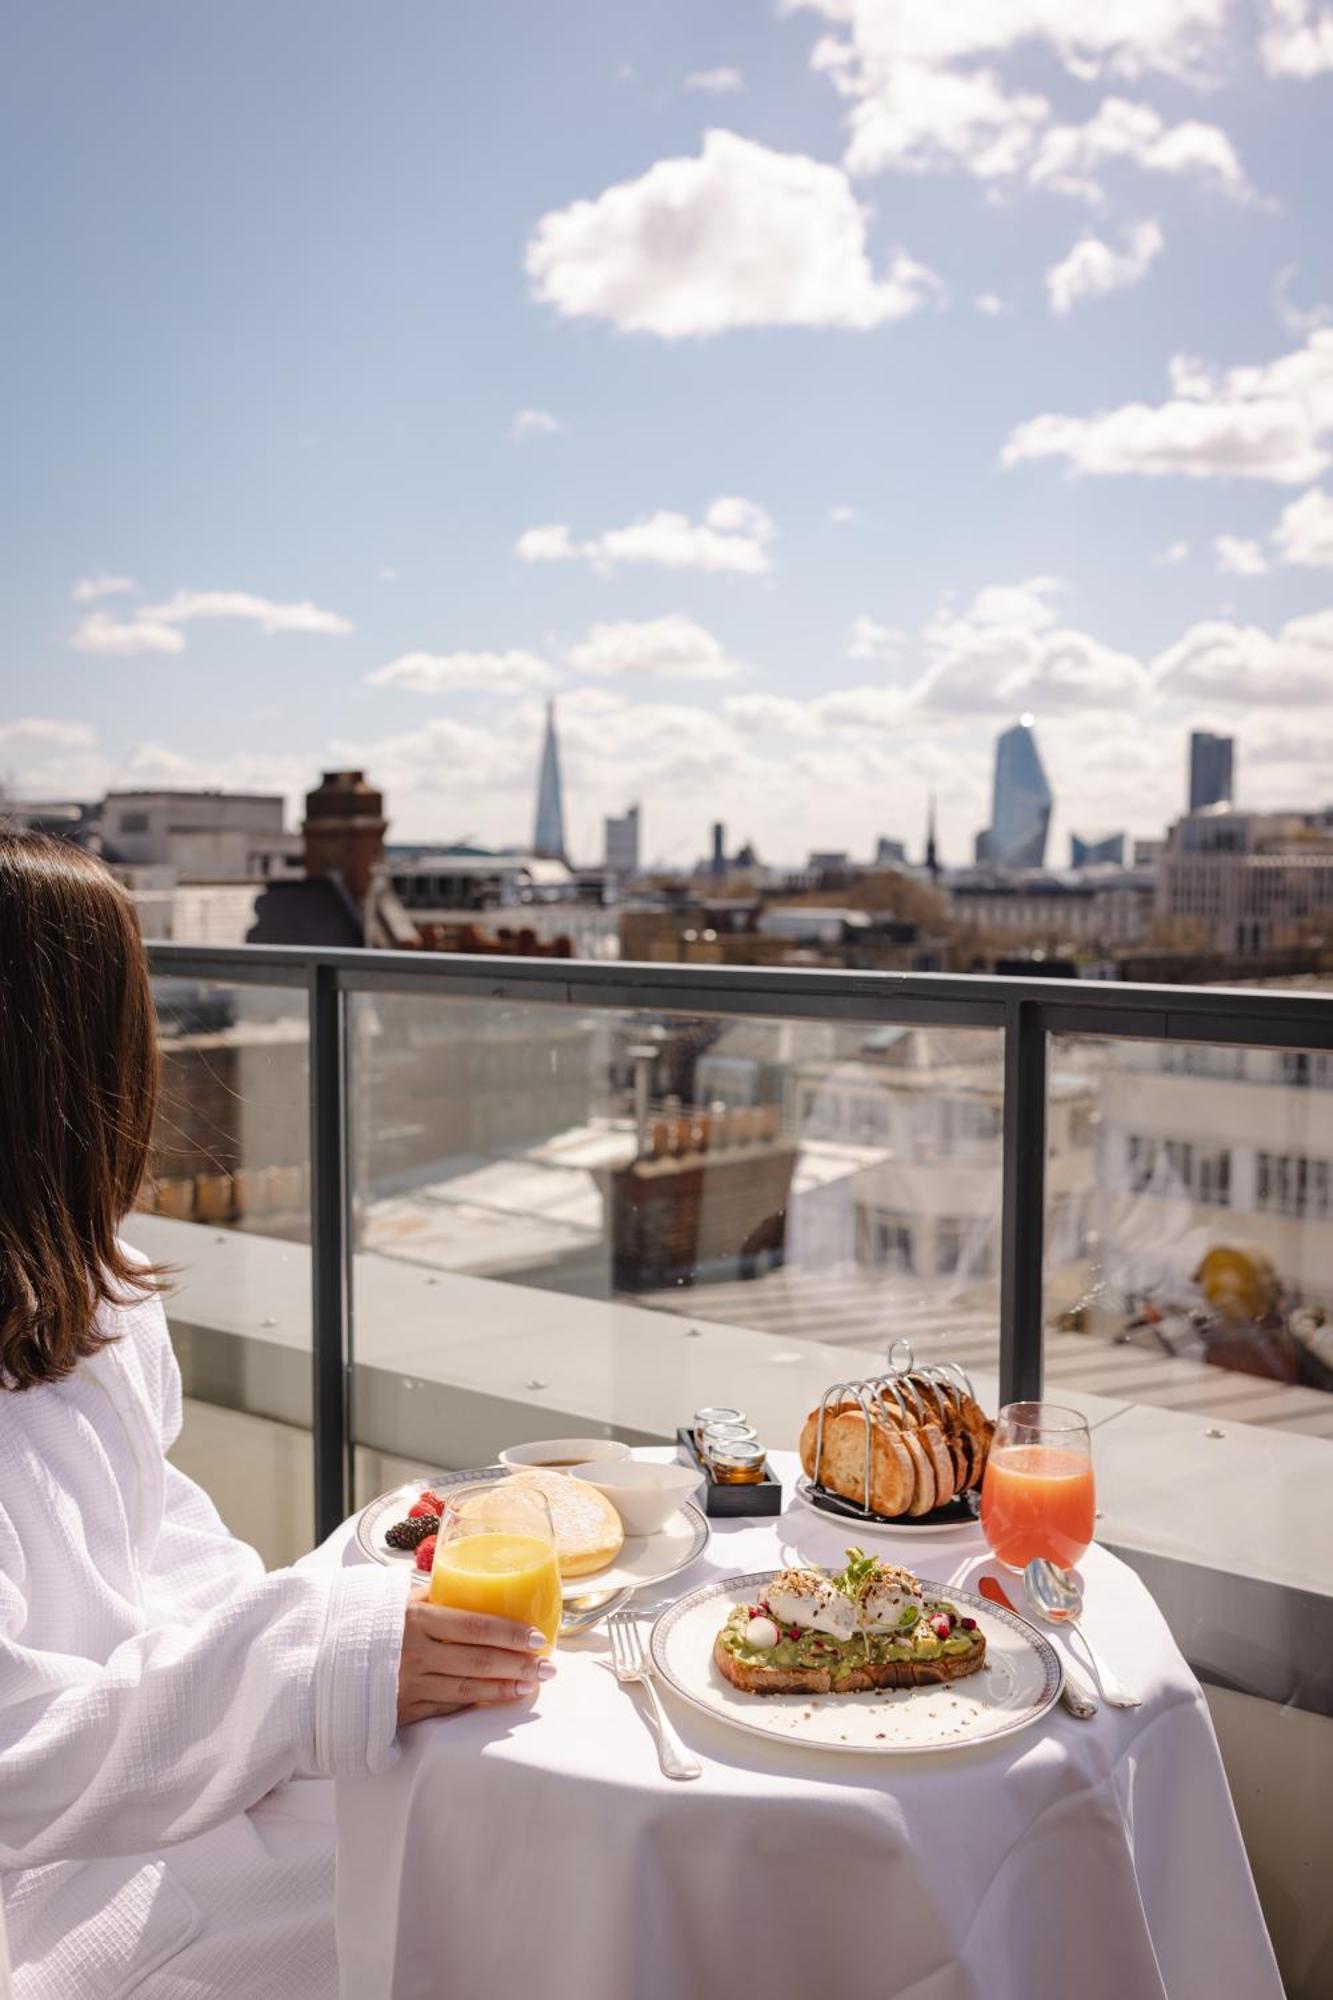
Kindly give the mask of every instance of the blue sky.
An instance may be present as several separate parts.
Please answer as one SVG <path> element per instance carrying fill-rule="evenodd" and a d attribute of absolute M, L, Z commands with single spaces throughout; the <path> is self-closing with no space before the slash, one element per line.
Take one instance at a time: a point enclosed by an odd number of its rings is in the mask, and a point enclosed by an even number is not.
<path fill-rule="evenodd" d="M 1054 857 L 1072 826 L 1157 830 L 1180 804 L 1185 732 L 1199 722 L 1238 733 L 1241 797 L 1257 805 L 1326 802 L 1333 737 L 1333 257 L 1325 206 L 1333 165 L 1333 14 L 1318 0 L 986 0 L 825 0 L 660 7 L 401 4 L 48 4 L 11 22 L 1 89 L 8 257 L 5 589 L 0 774 L 30 796 L 172 782 L 304 788 L 327 763 L 361 762 L 386 789 L 397 836 L 527 838 L 543 701 L 557 695 L 575 850 L 597 857 L 602 813 L 642 798 L 649 855 L 688 860 L 716 815 L 774 859 L 920 833 L 933 785 L 948 858 L 962 859 L 987 811 L 991 740 L 1030 708 L 1058 796 Z"/>

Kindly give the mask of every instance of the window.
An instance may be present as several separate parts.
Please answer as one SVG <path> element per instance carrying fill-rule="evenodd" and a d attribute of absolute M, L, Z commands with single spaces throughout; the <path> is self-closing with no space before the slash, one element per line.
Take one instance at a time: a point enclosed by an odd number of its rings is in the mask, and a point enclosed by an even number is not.
<path fill-rule="evenodd" d="M 915 1243 L 914 1232 L 907 1218 L 898 1212 L 861 1208 L 857 1209 L 857 1259 L 877 1269 L 915 1273 Z"/>
<path fill-rule="evenodd" d="M 1333 1163 L 1327 1160 L 1298 1155 L 1274 1155 L 1261 1151 L 1257 1157 L 1256 1186 L 1256 1205 L 1259 1212 L 1275 1213 L 1300 1218 L 1329 1219 L 1333 1212 L 1330 1202 L 1330 1192 L 1333 1187 Z"/>
<path fill-rule="evenodd" d="M 136 810 L 121 812 L 118 822 L 118 830 L 120 834 L 136 835 L 145 834 L 149 831 L 150 823 L 147 811 Z"/>
<path fill-rule="evenodd" d="M 1229 1206 L 1231 1199 L 1231 1154 L 1228 1148 L 1199 1147 L 1190 1141 L 1130 1135 L 1127 1150 L 1127 1176 L 1131 1191 L 1169 1195 L 1184 1192 L 1202 1205 Z"/>

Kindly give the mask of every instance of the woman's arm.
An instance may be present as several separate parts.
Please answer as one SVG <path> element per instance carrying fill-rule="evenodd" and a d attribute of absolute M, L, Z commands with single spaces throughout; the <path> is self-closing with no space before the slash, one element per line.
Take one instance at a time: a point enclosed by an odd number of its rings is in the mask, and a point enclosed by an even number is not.
<path fill-rule="evenodd" d="M 374 1567 L 286 1570 L 246 1581 L 215 1609 L 141 1633 L 117 1647 L 105 1664 L 25 1647 L 22 1554 L 0 1515 L 0 1868 L 146 1850 L 190 1837 L 251 1806 L 277 1783 L 291 1776 L 377 1772 L 392 1761 L 407 1581 L 402 1573 Z"/>

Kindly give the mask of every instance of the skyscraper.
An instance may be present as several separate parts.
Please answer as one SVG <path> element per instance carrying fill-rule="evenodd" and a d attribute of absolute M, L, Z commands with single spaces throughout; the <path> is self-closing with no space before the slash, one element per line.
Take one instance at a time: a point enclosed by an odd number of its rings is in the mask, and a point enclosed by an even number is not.
<path fill-rule="evenodd" d="M 606 816 L 604 822 L 604 842 L 605 864 L 607 872 L 620 876 L 631 876 L 638 873 L 640 845 L 640 807 L 636 803 L 620 816 Z"/>
<path fill-rule="evenodd" d="M 991 865 L 1003 868 L 1040 868 L 1044 863 L 1053 799 L 1033 733 L 1033 717 L 1026 715 L 998 737 L 996 744 L 993 797 L 988 856 Z"/>
<path fill-rule="evenodd" d="M 1196 730 L 1190 737 L 1189 778 L 1189 811 L 1194 812 L 1210 805 L 1232 801 L 1233 795 L 1234 739 Z"/>
<path fill-rule="evenodd" d="M 1088 834 L 1070 833 L 1070 867 L 1075 870 L 1102 865 L 1124 866 L 1125 838 L 1123 832 Z"/>
<path fill-rule="evenodd" d="M 567 859 L 566 853 L 562 787 L 553 698 L 547 704 L 545 732 L 540 763 L 533 851 L 536 856 L 563 861 Z"/>

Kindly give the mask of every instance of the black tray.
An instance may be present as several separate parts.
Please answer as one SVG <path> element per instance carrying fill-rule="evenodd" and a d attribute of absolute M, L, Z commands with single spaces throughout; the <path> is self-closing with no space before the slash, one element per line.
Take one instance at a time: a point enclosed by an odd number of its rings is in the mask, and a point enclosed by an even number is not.
<path fill-rule="evenodd" d="M 808 1480 L 801 1496 L 818 1511 L 846 1521 L 908 1532 L 935 1527 L 972 1525 L 978 1518 L 977 1511 L 967 1497 L 956 1497 L 920 1516 L 887 1517 L 873 1511 L 868 1513 L 859 1503 L 836 1494 Z"/>
<path fill-rule="evenodd" d="M 774 1516 L 782 1511 L 782 1487 L 766 1464 L 763 1481 L 751 1484 L 734 1484 L 715 1481 L 697 1450 L 691 1429 L 680 1427 L 677 1432 L 678 1455 L 704 1478 L 704 1512 L 711 1517 Z"/>

